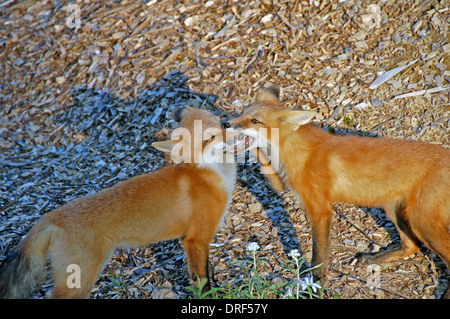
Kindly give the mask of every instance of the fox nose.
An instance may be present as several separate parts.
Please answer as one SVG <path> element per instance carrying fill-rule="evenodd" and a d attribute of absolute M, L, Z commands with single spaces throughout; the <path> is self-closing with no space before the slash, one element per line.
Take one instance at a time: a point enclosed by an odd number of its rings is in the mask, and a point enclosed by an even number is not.
<path fill-rule="evenodd" d="M 225 130 L 231 127 L 231 124 L 227 121 L 222 121 L 221 124 L 222 129 Z"/>

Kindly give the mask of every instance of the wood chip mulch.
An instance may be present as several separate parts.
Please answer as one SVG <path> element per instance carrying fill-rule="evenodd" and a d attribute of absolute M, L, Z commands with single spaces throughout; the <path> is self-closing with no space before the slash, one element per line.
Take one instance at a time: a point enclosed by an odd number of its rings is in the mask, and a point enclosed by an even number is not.
<path fill-rule="evenodd" d="M 0 5 L 0 261 L 15 246 L 42 214 L 71 200 L 165 165 L 166 159 L 149 144 L 167 135 L 174 125 L 170 112 L 181 104 L 207 108 L 224 117 L 236 115 L 254 100 L 264 85 L 280 83 L 283 97 L 290 106 L 303 109 L 318 108 L 322 116 L 315 122 L 340 134 L 360 133 L 426 141 L 450 148 L 450 4 L 447 0 L 317 1 L 286 0 L 262 1 L 172 1 L 75 1 L 70 5 L 64 1 L 23 1 L 7 0 Z M 332 228 L 331 266 L 327 298 L 438 298 L 448 285 L 448 273 L 443 262 L 427 248 L 408 258 L 381 266 L 378 288 L 369 288 L 374 272 L 366 267 L 355 264 L 353 257 L 357 252 L 377 250 L 399 240 L 395 227 L 380 208 L 366 208 L 337 203 Z M 245 248 L 252 241 L 261 246 L 259 254 L 269 260 L 262 271 L 272 281 L 288 280 L 285 269 L 291 249 L 298 249 L 310 260 L 312 247 L 310 226 L 302 205 L 289 193 L 279 195 L 272 191 L 261 175 L 257 163 L 239 164 L 239 180 L 226 222 L 211 245 L 211 258 L 218 283 L 231 284 L 243 275 L 238 265 L 229 262 L 248 258 Z M 190 296 L 188 274 L 184 252 L 178 240 L 135 249 L 118 250 L 99 278 L 92 298 L 186 298 Z M 35 296 L 43 298 L 51 287 L 48 280 Z"/>

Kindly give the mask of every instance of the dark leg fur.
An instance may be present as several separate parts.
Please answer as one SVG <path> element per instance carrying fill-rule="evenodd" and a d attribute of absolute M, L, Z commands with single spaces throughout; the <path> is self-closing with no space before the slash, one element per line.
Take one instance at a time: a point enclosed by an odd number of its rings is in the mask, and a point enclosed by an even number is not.
<path fill-rule="evenodd" d="M 413 231 L 406 213 L 405 212 L 406 206 L 401 200 L 399 203 L 389 203 L 384 206 L 385 211 L 388 216 L 396 225 L 400 235 L 401 243 L 400 247 L 385 250 L 375 253 L 360 253 L 356 256 L 361 264 L 382 264 L 397 259 L 401 259 L 413 254 L 419 250 L 421 246 L 421 243 Z"/>

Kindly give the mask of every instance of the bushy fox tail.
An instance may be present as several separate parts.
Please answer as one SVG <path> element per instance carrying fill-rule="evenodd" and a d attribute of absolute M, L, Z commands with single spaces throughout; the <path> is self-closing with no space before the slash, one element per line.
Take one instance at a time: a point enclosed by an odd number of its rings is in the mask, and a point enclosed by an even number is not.
<path fill-rule="evenodd" d="M 0 298 L 4 299 L 8 298 L 13 299 L 30 297 L 37 285 L 44 278 L 44 269 L 46 265 L 46 256 L 51 240 L 52 235 L 54 231 L 54 226 L 47 221 L 44 215 L 38 223 L 33 227 L 29 233 L 15 249 L 10 252 L 0 266 Z"/>

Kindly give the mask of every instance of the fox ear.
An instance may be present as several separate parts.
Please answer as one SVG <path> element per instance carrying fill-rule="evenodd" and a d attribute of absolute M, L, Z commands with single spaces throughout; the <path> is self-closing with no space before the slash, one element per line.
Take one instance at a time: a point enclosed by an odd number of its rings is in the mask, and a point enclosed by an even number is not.
<path fill-rule="evenodd" d="M 153 142 L 151 145 L 155 148 L 163 152 L 164 152 L 168 153 L 172 151 L 173 147 L 178 143 L 181 141 L 179 140 L 165 140 L 167 141 Z"/>
<path fill-rule="evenodd" d="M 186 108 L 185 106 L 182 106 L 178 108 L 173 111 L 173 118 L 176 122 L 180 122 L 181 120 L 181 115 Z"/>
<path fill-rule="evenodd" d="M 280 94 L 280 88 L 278 84 L 273 84 L 264 90 L 258 99 L 259 102 L 272 102 L 277 101 L 275 102 L 280 102 L 279 98 Z"/>
<path fill-rule="evenodd" d="M 290 111 L 282 111 L 279 117 L 279 121 L 282 123 L 289 123 L 294 125 L 293 131 L 297 130 L 299 126 L 306 124 L 312 120 L 318 113 L 314 111 L 288 110 Z"/>

